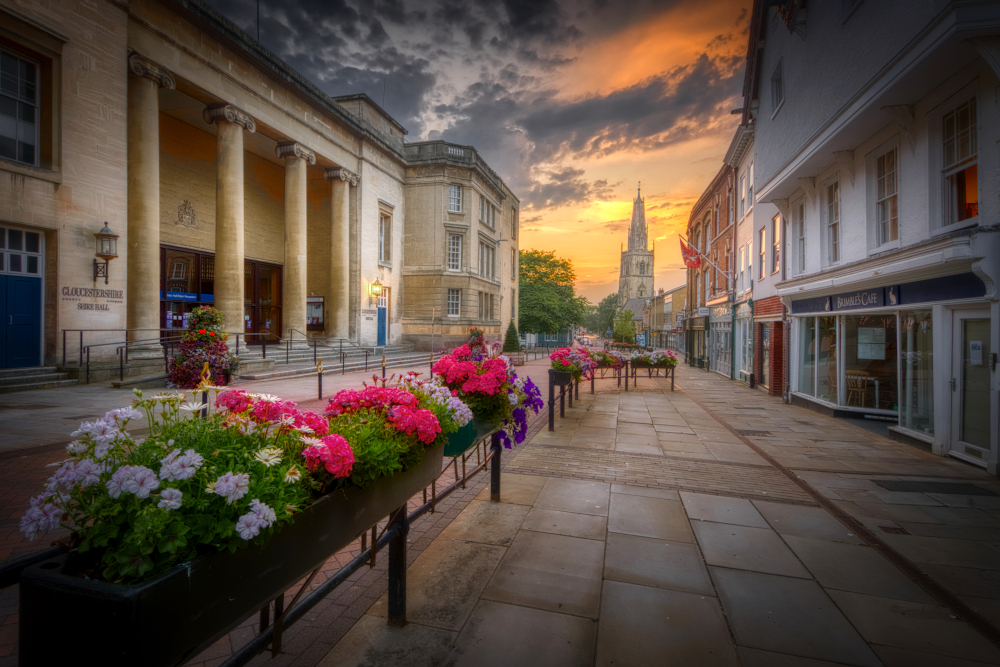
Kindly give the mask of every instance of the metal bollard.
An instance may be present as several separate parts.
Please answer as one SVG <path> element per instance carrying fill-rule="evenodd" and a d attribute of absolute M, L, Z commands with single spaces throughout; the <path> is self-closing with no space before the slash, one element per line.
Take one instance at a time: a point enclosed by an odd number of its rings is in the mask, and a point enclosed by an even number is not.
<path fill-rule="evenodd" d="M 548 431 L 554 431 L 554 404 L 555 398 L 553 378 L 554 373 L 554 369 L 549 369 L 548 374 L 549 381 L 548 386 L 548 400 L 547 404 L 548 410 Z"/>
<path fill-rule="evenodd" d="M 491 470 L 491 502 L 500 502 L 501 486 L 501 468 L 500 463 L 502 447 L 498 433 L 495 431 L 491 437 L 491 448 L 493 455 Z"/>
<path fill-rule="evenodd" d="M 382 376 L 383 380 L 386 376 L 386 359 L 384 354 L 383 353 L 381 362 Z"/>
<path fill-rule="evenodd" d="M 396 530 L 389 543 L 388 568 L 388 625 L 399 627 L 406 625 L 406 563 L 407 541 L 409 526 L 406 502 L 394 512 L 388 527 Z"/>
<path fill-rule="evenodd" d="M 323 395 L 323 365 L 322 358 L 319 358 L 317 364 L 318 390 L 318 399 L 322 401 Z"/>

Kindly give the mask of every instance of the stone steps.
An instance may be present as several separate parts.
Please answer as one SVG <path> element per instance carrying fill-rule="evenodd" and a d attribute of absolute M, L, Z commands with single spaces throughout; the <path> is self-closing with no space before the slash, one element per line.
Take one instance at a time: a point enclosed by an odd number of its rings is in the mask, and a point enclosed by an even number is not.
<path fill-rule="evenodd" d="M 30 368 L 7 369 L 0 370 L 0 394 L 11 393 L 68 386 L 78 384 L 78 380 L 70 378 L 70 374 L 61 372 L 55 367 L 34 367 Z"/>
<path fill-rule="evenodd" d="M 315 375 L 316 371 L 310 357 L 308 363 L 302 364 L 291 364 L 281 370 L 263 373 L 253 373 L 240 375 L 241 380 L 255 381 L 260 380 L 275 380 L 311 376 Z M 429 353 L 386 356 L 386 368 L 394 368 L 426 364 L 429 372 L 430 358 Z M 365 371 L 365 365 L 363 355 L 361 360 L 348 360 L 342 366 L 338 358 L 335 363 L 331 363 L 324 359 L 324 375 L 329 375 Z M 381 366 L 381 355 L 377 359 L 370 357 L 367 367 L 368 372 L 380 372 Z"/>

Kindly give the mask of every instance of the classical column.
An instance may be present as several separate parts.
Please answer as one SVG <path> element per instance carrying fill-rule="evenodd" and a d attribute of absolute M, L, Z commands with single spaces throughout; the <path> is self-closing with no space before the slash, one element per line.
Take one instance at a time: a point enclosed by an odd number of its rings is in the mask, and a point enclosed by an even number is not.
<path fill-rule="evenodd" d="M 294 329 L 302 333 L 306 332 L 307 260 L 307 165 L 315 164 L 315 153 L 296 142 L 278 144 L 275 149 L 276 156 L 285 160 L 285 260 L 282 277 L 283 287 L 282 313 L 283 325 L 282 337 L 289 336 L 298 343 L 306 344 L 302 335 L 288 330 Z"/>
<path fill-rule="evenodd" d="M 203 112 L 204 121 L 217 125 L 217 144 L 216 161 L 217 165 L 215 267 L 215 307 L 223 313 L 225 330 L 232 332 L 245 332 L 244 317 L 244 174 L 243 131 L 255 132 L 255 122 L 249 114 L 230 105 L 209 106 Z"/>
<path fill-rule="evenodd" d="M 329 316 L 330 320 L 328 326 L 329 336 L 333 338 L 349 338 L 350 275 L 349 218 L 349 185 L 358 186 L 359 176 L 343 168 L 326 169 L 325 177 L 332 182 L 331 205 L 331 235 Z"/>
<path fill-rule="evenodd" d="M 174 88 L 175 84 L 172 75 L 134 52 L 129 56 L 127 154 L 128 203 L 127 210 L 127 328 L 148 330 L 133 332 L 130 338 L 136 340 L 156 338 L 158 329 L 164 326 L 159 317 L 160 286 L 159 237 L 160 215 L 158 105 L 159 87 Z M 160 343 L 142 343 L 129 351 L 132 358 L 153 358 L 162 355 Z"/>

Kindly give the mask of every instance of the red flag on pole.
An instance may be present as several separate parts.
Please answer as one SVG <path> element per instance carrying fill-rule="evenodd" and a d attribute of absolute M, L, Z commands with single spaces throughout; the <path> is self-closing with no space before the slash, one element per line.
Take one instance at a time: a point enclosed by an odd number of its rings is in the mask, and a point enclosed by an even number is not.
<path fill-rule="evenodd" d="M 685 243 L 683 239 L 679 238 L 683 262 L 687 267 L 697 269 L 701 267 L 701 257 L 698 251 Z"/>

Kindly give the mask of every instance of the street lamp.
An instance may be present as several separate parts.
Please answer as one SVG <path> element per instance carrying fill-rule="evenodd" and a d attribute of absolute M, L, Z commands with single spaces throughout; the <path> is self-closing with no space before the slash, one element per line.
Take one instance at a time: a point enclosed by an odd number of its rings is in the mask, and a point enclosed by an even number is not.
<path fill-rule="evenodd" d="M 383 290 L 383 286 L 377 277 L 369 286 L 369 295 L 370 293 L 369 302 L 370 305 L 375 304 L 381 295 Z"/>
<path fill-rule="evenodd" d="M 108 265 L 110 260 L 118 257 L 117 250 L 117 243 L 118 235 L 113 233 L 110 229 L 106 221 L 100 232 L 94 234 L 96 239 L 96 257 L 94 261 L 94 280 L 101 276 L 105 277 L 105 283 L 108 284 L 109 276 L 109 272 Z M 104 260 L 103 265 L 97 260 Z"/>

